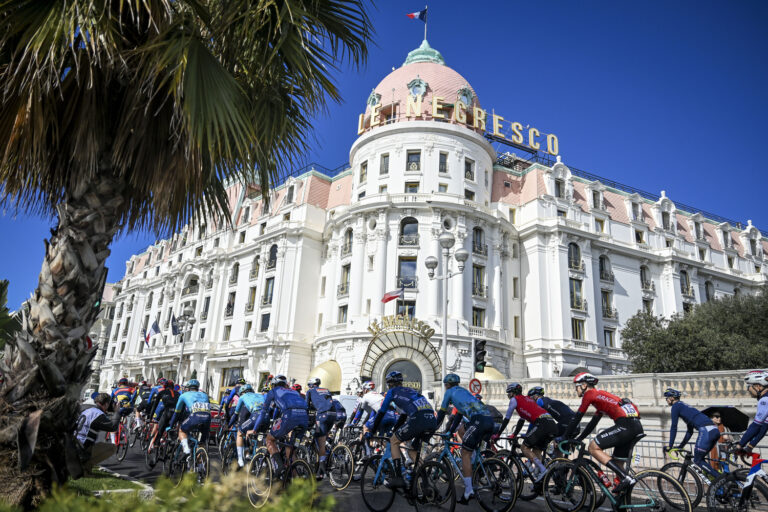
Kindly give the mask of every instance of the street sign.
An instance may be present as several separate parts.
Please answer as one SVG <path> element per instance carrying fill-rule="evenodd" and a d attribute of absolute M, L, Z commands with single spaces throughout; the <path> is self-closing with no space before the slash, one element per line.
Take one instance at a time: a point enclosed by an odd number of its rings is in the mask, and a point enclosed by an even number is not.
<path fill-rule="evenodd" d="M 478 379 L 474 378 L 469 382 L 469 391 L 474 394 L 476 394 L 480 393 L 482 389 L 482 385 L 480 381 Z"/>

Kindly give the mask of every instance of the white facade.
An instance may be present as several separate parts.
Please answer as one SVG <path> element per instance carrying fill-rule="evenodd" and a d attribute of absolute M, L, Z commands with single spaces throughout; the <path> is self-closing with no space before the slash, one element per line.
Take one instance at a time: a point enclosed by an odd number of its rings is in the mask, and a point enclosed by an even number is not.
<path fill-rule="evenodd" d="M 232 184 L 230 191 L 234 230 L 209 221 L 203 231 L 191 227 L 131 258 L 114 300 L 116 311 L 101 370 L 102 389 L 121 376 L 156 378 L 161 374 L 174 377 L 182 346 L 170 333 L 170 317 L 191 305 L 196 320 L 183 347 L 182 375 L 188 379 L 193 370 L 209 391 L 216 392 L 242 371 L 247 379 L 257 382 L 262 374 L 281 372 L 303 383 L 310 373 L 323 376 L 333 390 L 344 390 L 360 380 L 362 366 L 374 368 L 369 376 L 379 383 L 390 363 L 406 359 L 417 366 L 425 389 L 436 383 L 443 363 L 434 364 L 444 328 L 448 331 L 448 368 L 467 379 L 473 368 L 472 340 L 485 340 L 492 369 L 485 372 L 484 378 L 548 378 L 586 368 L 597 373 L 623 373 L 628 368 L 618 329 L 642 307 L 666 317 L 711 298 L 740 291 L 749 294 L 765 281 L 763 258 L 768 244 L 749 222 L 747 228 L 678 209 L 663 193 L 657 200 L 579 176 L 559 161 L 550 166 L 495 152 L 480 130 L 455 120 L 459 101 L 480 108 L 474 92 L 459 74 L 442 64 L 442 57 L 426 45 L 410 54 L 406 64 L 386 77 L 372 94 L 358 137 L 351 146 L 349 167 L 340 172 L 302 170 L 273 191 L 267 209 L 257 188 Z M 413 305 L 415 317 L 437 332 L 420 349 L 394 345 L 384 353 L 371 349 L 371 323 Z M 447 327 L 442 325 L 442 285 L 429 278 L 423 260 L 432 255 L 441 261 L 436 273 L 443 273 L 438 236 L 448 230 L 471 255 L 462 275 L 449 280 Z M 406 102 L 416 80 L 425 83 L 421 115 L 408 115 Z M 157 319 L 162 333 L 145 345 L 141 332 Z M 404 287 L 404 300 L 382 304 L 383 294 Z M 443 117 L 433 109 L 436 102 L 452 103 L 443 106 Z M 389 107 L 379 104 L 392 95 Z"/>

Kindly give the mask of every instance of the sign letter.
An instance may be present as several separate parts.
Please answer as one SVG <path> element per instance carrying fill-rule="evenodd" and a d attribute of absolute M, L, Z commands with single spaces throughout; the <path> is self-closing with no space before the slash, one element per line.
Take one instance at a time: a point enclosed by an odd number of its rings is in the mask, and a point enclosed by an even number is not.
<path fill-rule="evenodd" d="M 540 149 L 540 144 L 535 140 L 540 134 L 540 133 L 537 129 L 533 127 L 529 129 L 529 139 L 528 146 L 532 148 L 537 150 Z"/>
<path fill-rule="evenodd" d="M 415 97 L 409 94 L 407 98 L 406 111 L 406 117 L 422 117 L 422 96 Z"/>
<path fill-rule="evenodd" d="M 499 115 L 493 114 L 492 119 L 493 117 L 493 135 L 498 137 L 505 138 L 505 137 L 501 131 L 501 123 L 505 119 Z"/>
<path fill-rule="evenodd" d="M 371 127 L 378 126 L 380 123 L 380 113 L 381 105 L 382 104 L 378 103 L 372 107 L 371 112 L 371 121 L 370 123 Z"/>
<path fill-rule="evenodd" d="M 556 155 L 559 153 L 559 142 L 557 136 L 553 134 L 547 134 L 547 151 L 549 154 Z"/>
<path fill-rule="evenodd" d="M 515 143 L 519 144 L 523 144 L 522 125 L 518 122 L 512 122 L 511 125 L 512 132 L 513 134 L 511 139 Z"/>
<path fill-rule="evenodd" d="M 444 119 L 445 115 L 439 111 L 442 106 L 443 106 L 442 102 L 444 98 L 433 96 L 432 103 L 432 117 L 435 119 Z"/>
<path fill-rule="evenodd" d="M 454 109 L 453 116 L 455 121 L 465 124 L 466 122 L 466 105 L 458 99 L 455 104 Z"/>
<path fill-rule="evenodd" d="M 484 132 L 486 129 L 486 112 L 482 109 L 478 107 L 473 107 L 473 127 L 482 129 Z"/>
<path fill-rule="evenodd" d="M 364 114 L 360 114 L 359 117 L 357 134 L 360 135 L 365 131 L 365 129 Z"/>

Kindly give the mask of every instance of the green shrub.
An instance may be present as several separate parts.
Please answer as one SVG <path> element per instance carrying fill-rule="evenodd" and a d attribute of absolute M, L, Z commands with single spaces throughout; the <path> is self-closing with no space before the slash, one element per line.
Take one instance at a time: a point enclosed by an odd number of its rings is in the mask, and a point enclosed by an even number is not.
<path fill-rule="evenodd" d="M 153 499 L 145 500 L 136 493 L 115 493 L 102 498 L 78 495 L 74 490 L 64 487 L 55 489 L 52 495 L 46 499 L 40 508 L 40 512 L 175 512 L 182 509 L 186 512 L 219 511 L 237 512 L 254 511 L 246 495 L 246 479 L 242 472 L 225 477 L 220 483 L 209 483 L 201 487 L 195 483 L 193 477 L 188 475 L 178 488 L 166 479 L 158 480 Z M 334 500 L 331 496 L 321 497 L 317 494 L 314 482 L 301 480 L 294 482 L 286 491 L 277 493 L 260 511 L 267 512 L 299 512 L 308 511 L 331 512 L 334 506 Z M 0 512 L 18 512 L 19 510 L 0 503 Z"/>

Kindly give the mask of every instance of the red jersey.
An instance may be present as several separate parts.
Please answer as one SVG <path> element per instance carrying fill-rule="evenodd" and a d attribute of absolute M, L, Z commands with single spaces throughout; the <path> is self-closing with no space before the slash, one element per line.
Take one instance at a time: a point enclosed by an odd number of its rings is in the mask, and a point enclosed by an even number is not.
<path fill-rule="evenodd" d="M 506 417 L 507 419 L 511 418 L 513 411 L 517 411 L 518 415 L 525 420 L 531 423 L 537 420 L 540 416 L 548 414 L 546 410 L 541 407 L 532 399 L 523 395 L 517 395 L 510 400 Z"/>
<path fill-rule="evenodd" d="M 590 388 L 584 394 L 578 412 L 584 414 L 592 404 L 600 413 L 606 414 L 614 421 L 618 419 L 627 417 L 636 418 L 640 417 L 638 410 L 630 401 L 622 405 L 622 399 L 606 391 L 594 388 Z"/>

